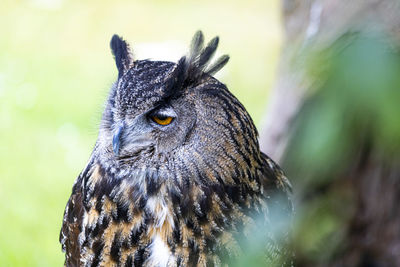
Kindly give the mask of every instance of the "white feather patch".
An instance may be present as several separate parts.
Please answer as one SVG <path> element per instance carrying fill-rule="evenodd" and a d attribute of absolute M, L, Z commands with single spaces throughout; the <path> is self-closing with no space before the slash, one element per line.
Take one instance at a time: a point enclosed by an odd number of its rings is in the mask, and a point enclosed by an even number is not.
<path fill-rule="evenodd" d="M 174 261 L 174 260 L 169 248 L 167 246 L 163 241 L 159 235 L 156 235 L 151 245 L 150 246 L 150 253 L 149 264 L 150 266 L 165 267 L 167 266 L 169 261 Z"/>

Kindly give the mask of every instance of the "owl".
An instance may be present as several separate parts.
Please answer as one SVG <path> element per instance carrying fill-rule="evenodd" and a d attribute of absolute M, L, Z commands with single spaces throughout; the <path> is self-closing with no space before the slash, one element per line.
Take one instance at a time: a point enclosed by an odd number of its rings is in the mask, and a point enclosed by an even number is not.
<path fill-rule="evenodd" d="M 212 76 L 228 62 L 229 57 L 225 55 L 210 63 L 218 45 L 218 36 L 205 45 L 203 34 L 199 31 L 194 35 L 189 53 L 176 63 L 163 61 L 135 60 L 127 43 L 117 35 L 113 36 L 110 44 L 118 71 L 118 78 L 111 88 L 101 122 L 98 137 L 89 161 L 74 183 L 65 211 L 60 236 L 66 266 L 225 266 L 244 255 L 253 228 L 265 244 L 265 259 L 273 259 L 286 253 L 280 244 L 287 230 L 280 230 L 292 213 L 290 197 L 290 184 L 279 167 L 259 149 L 258 134 L 254 123 L 242 104 L 235 98 L 225 85 Z M 278 236 L 275 229 L 284 234 Z"/>

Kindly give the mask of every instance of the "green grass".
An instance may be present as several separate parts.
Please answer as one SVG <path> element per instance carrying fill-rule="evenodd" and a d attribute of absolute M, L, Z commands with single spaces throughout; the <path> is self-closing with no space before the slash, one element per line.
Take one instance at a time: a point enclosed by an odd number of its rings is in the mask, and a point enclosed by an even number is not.
<path fill-rule="evenodd" d="M 221 79 L 243 103 L 257 124 L 264 110 L 269 90 L 272 86 L 280 43 L 280 21 L 278 1 L 266 1 L 262 0 L 237 2 L 225 0 L 217 3 L 213 1 L 121 1 L 117 4 L 111 1 L 43 0 L 18 1 L 4 0 L 0 12 L 0 24 L 2 28 L 0 39 L 0 179 L 0 266 L 61 266 L 64 258 L 58 240 L 64 208 L 74 180 L 85 165 L 95 141 L 103 103 L 109 87 L 116 77 L 116 70 L 109 48 L 109 40 L 113 33 L 118 33 L 130 42 L 134 50 L 136 43 L 178 40 L 188 44 L 194 32 L 201 28 L 208 39 L 217 34 L 221 37 L 219 52 L 230 54 L 231 58 L 224 75 Z M 44 3 L 60 3 L 60 7 L 52 7 Z"/>

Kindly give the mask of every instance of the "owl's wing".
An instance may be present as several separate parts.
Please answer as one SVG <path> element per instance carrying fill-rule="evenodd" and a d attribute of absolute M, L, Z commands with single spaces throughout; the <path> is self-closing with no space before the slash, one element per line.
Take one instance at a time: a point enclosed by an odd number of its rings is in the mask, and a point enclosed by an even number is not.
<path fill-rule="evenodd" d="M 264 154 L 262 154 L 265 164 L 264 178 L 263 181 L 266 189 L 269 201 L 267 203 L 270 222 L 270 227 L 272 227 L 271 235 L 272 239 L 279 240 L 277 243 L 273 242 L 269 243 L 267 247 L 267 255 L 270 263 L 276 260 L 278 261 L 280 266 L 293 266 L 293 254 L 287 246 L 290 236 L 291 226 L 293 211 L 293 206 L 291 197 L 292 191 L 292 186 L 282 170 L 274 161 Z"/>
<path fill-rule="evenodd" d="M 293 211 L 291 196 L 292 192 L 292 187 L 290 182 L 280 167 L 271 159 L 266 155 L 262 152 L 262 157 L 264 162 L 263 179 L 262 178 L 264 188 L 268 191 L 266 193 L 270 196 L 274 196 L 278 198 L 280 207 L 284 209 L 284 211 L 291 215 Z"/>
<path fill-rule="evenodd" d="M 82 230 L 82 227 L 84 211 L 83 201 L 84 195 L 83 181 L 85 181 L 88 174 L 87 170 L 91 170 L 91 161 L 82 173 L 78 177 L 73 187 L 71 196 L 68 201 L 64 212 L 63 223 L 60 234 L 59 240 L 62 245 L 62 250 L 66 253 L 65 258 L 65 266 L 80 266 L 80 261 L 81 245 L 79 241 L 79 235 Z"/>

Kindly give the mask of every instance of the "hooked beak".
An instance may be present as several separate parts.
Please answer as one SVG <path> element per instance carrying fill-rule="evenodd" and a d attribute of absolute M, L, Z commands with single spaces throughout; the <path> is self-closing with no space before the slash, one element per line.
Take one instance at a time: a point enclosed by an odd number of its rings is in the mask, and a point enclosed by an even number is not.
<path fill-rule="evenodd" d="M 112 143 L 114 155 L 115 154 L 117 157 L 119 154 L 121 139 L 121 135 L 124 128 L 124 124 L 120 124 L 117 129 L 115 133 L 114 134 Z"/>

